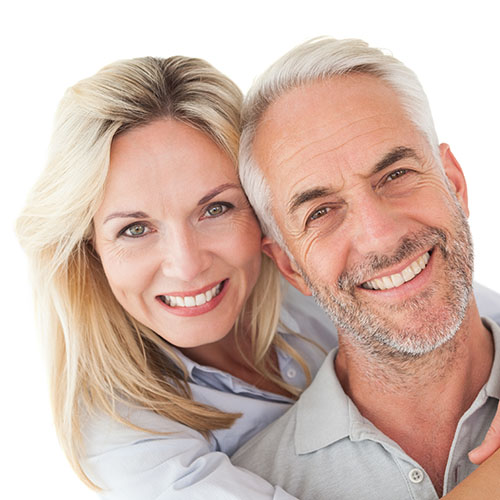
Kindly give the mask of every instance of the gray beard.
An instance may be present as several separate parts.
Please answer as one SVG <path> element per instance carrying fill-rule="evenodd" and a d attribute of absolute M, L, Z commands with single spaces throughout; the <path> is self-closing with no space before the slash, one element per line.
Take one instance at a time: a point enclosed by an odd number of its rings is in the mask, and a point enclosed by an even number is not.
<path fill-rule="evenodd" d="M 369 255 L 366 260 L 341 274 L 335 286 L 325 283 L 315 282 L 301 270 L 302 276 L 310 288 L 317 302 L 329 315 L 338 328 L 344 332 L 350 341 L 370 355 L 379 359 L 396 358 L 412 359 L 433 351 L 454 338 L 462 323 L 468 308 L 472 291 L 473 259 L 472 241 L 466 216 L 457 200 L 452 211 L 452 233 L 448 235 L 442 230 L 432 227 L 407 235 L 392 256 Z M 445 269 L 446 282 L 436 282 L 423 293 L 413 299 L 389 308 L 384 311 L 376 310 L 359 295 L 358 285 L 377 272 L 399 263 L 406 259 L 432 247 L 434 252 L 440 252 Z M 391 312 L 400 314 L 403 310 L 410 320 L 403 328 L 392 321 Z M 442 306 L 437 310 L 431 307 L 433 299 L 440 290 L 444 290 L 444 300 Z"/>

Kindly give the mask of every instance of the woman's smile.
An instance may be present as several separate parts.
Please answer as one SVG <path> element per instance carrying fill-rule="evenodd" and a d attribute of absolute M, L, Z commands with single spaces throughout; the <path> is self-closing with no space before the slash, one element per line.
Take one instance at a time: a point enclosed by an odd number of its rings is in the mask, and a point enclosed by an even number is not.
<path fill-rule="evenodd" d="M 110 285 L 120 304 L 135 318 L 178 347 L 193 347 L 218 341 L 230 332 L 259 275 L 261 258 L 261 235 L 259 226 L 240 186 L 232 161 L 217 145 L 201 132 L 183 123 L 165 118 L 132 130 L 117 137 L 112 143 L 110 166 L 103 201 L 95 217 L 95 245 Z"/>
<path fill-rule="evenodd" d="M 156 296 L 162 305 L 169 313 L 181 316 L 195 316 L 204 314 L 216 308 L 220 303 L 226 294 L 229 280 L 225 279 L 214 286 L 209 288 L 204 292 L 189 294 L 163 295 Z"/>

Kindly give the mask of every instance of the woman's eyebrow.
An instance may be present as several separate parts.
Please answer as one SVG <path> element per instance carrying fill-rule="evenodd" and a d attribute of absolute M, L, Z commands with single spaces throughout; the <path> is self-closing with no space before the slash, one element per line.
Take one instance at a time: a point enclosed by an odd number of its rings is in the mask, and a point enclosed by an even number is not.
<path fill-rule="evenodd" d="M 235 183 L 226 183 L 218 186 L 212 190 L 204 196 L 198 201 L 198 206 L 204 204 L 222 192 L 228 189 L 235 188 L 240 189 L 240 185 Z"/>
<path fill-rule="evenodd" d="M 228 189 L 235 188 L 239 189 L 241 187 L 235 183 L 226 183 L 216 187 L 208 193 L 198 201 L 198 205 L 202 205 L 214 197 Z M 122 212 L 115 212 L 107 216 L 104 220 L 104 224 L 113 219 L 118 218 L 143 218 L 141 219 L 149 218 L 149 215 L 142 211 L 128 212 L 120 211 Z"/>
<path fill-rule="evenodd" d="M 104 219 L 103 224 L 104 224 L 113 219 L 118 218 L 138 218 L 142 219 L 149 218 L 149 217 L 146 213 L 141 211 L 136 211 L 138 212 L 115 212 L 109 215 Z"/>

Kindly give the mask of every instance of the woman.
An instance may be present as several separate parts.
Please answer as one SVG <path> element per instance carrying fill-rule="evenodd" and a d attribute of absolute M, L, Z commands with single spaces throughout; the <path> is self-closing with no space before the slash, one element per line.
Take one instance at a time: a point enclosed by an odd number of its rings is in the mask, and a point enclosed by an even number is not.
<path fill-rule="evenodd" d="M 59 437 L 71 463 L 86 484 L 102 489 L 104 498 L 290 498 L 287 494 L 250 473 L 232 466 L 226 457 L 253 435 L 284 412 L 311 379 L 324 357 L 316 343 L 328 351 L 335 343 L 329 322 L 306 303 L 288 302 L 281 314 L 284 325 L 277 327 L 280 314 L 279 285 L 276 269 L 260 252 L 260 230 L 236 177 L 241 93 L 234 84 L 202 60 L 175 57 L 167 59 L 146 58 L 114 63 L 68 90 L 58 110 L 48 166 L 34 189 L 18 224 L 18 234 L 32 262 L 38 314 L 48 345 L 53 408 Z"/>

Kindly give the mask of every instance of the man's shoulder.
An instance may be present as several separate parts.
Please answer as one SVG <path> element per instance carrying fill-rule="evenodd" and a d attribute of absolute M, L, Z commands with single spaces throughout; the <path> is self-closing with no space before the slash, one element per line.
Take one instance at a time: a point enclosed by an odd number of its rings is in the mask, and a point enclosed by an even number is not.
<path fill-rule="evenodd" d="M 404 468 L 406 475 L 414 466 L 400 459 L 398 455 L 394 456 L 377 441 L 363 436 L 345 436 L 326 445 L 310 451 L 300 451 L 297 437 L 300 432 L 297 425 L 297 405 L 294 405 L 289 411 L 242 447 L 231 459 L 234 464 L 245 468 L 255 473 L 300 499 L 305 500 L 328 498 L 363 499 L 384 498 L 399 499 L 408 498 L 408 478 L 398 470 Z M 311 448 L 317 448 L 312 443 Z M 367 481 L 372 485 L 367 487 Z"/>
<path fill-rule="evenodd" d="M 480 315 L 491 318 L 493 320 L 498 324 L 500 324 L 500 294 L 476 282 L 474 284 L 474 294 Z"/>

